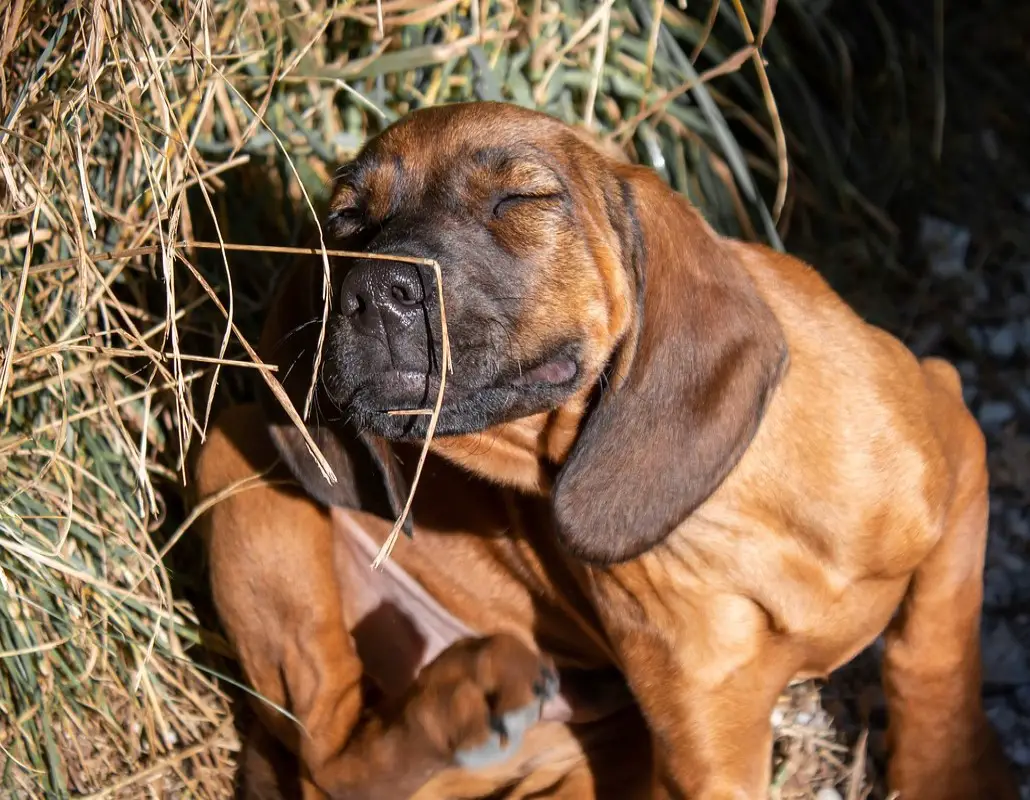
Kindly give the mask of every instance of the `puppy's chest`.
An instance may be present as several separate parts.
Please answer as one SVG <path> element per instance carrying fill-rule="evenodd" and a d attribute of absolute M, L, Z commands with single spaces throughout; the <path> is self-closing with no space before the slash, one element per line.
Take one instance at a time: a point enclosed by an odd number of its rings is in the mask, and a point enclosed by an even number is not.
<path fill-rule="evenodd" d="M 724 519 L 718 524 L 702 519 L 681 527 L 663 545 L 638 560 L 595 576 L 596 601 L 608 629 L 625 645 L 665 649 L 667 658 L 702 669 L 705 662 L 742 666 L 758 655 L 754 648 L 771 635 L 791 650 L 799 675 L 822 675 L 836 668 L 873 641 L 888 624 L 904 592 L 907 576 L 880 577 L 858 563 L 850 546 L 837 551 L 823 544 L 821 533 L 766 526 L 756 520 Z"/>
<path fill-rule="evenodd" d="M 379 571 L 370 568 L 382 540 L 383 526 L 336 509 L 335 514 L 337 571 L 341 575 L 345 616 L 365 671 L 388 696 L 403 694 L 424 667 L 457 640 L 507 631 L 534 642 L 553 657 L 562 671 L 563 691 L 544 711 L 550 719 L 583 718 L 605 713 L 626 702 L 622 683 L 594 677 L 612 664 L 600 628 L 569 575 L 564 577 L 562 589 L 526 541 L 517 536 L 478 540 L 474 536 L 421 530 L 413 543 L 404 542 Z"/>

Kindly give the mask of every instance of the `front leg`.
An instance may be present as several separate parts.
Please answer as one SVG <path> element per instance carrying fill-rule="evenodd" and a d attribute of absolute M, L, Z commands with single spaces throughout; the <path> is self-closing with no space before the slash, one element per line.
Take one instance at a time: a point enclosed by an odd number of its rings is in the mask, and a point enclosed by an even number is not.
<path fill-rule="evenodd" d="M 645 716 L 652 735 L 655 761 L 652 797 L 697 800 L 750 800 L 766 797 L 770 778 L 772 735 L 770 718 L 778 696 L 795 671 L 786 650 L 771 639 L 765 614 L 753 602 L 737 597 L 706 599 L 701 605 L 648 593 L 641 603 L 640 584 L 622 575 L 617 581 L 610 575 L 597 581 L 603 592 L 602 612 L 628 681 Z"/>

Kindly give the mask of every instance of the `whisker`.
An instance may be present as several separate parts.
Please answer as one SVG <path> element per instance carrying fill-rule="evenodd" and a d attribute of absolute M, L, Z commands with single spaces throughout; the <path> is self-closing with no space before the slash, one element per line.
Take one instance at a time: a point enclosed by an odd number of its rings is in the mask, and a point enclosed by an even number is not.
<path fill-rule="evenodd" d="M 292 371 L 301 360 L 307 351 L 307 348 L 301 350 L 283 375 L 281 381 L 284 384 L 292 372 Z"/>
<path fill-rule="evenodd" d="M 289 338 L 299 332 L 303 329 L 313 324 L 321 322 L 321 316 L 312 319 L 297 326 L 293 329 L 286 333 L 276 342 L 275 346 L 277 347 L 285 342 Z"/>

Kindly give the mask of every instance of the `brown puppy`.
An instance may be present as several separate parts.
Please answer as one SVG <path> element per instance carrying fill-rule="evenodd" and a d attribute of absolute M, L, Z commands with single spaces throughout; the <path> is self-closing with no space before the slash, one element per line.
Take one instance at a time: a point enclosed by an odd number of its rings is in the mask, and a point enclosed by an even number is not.
<path fill-rule="evenodd" d="M 418 111 L 378 136 L 340 175 L 328 224 L 340 249 L 435 259 L 441 266 L 454 367 L 415 512 L 417 542 L 399 552 L 397 563 L 453 615 L 479 633 L 516 629 L 579 668 L 619 666 L 644 714 L 654 747 L 652 797 L 762 798 L 769 778 L 770 711 L 782 687 L 794 677 L 827 674 L 887 631 L 885 678 L 890 714 L 890 785 L 907 798 L 1013 798 L 1016 791 L 981 707 L 979 633 L 987 496 L 983 437 L 962 402 L 957 372 L 940 360 L 917 361 L 898 341 L 861 321 L 812 270 L 789 256 L 718 237 L 690 205 L 647 170 L 613 162 L 556 120 L 512 106 L 476 103 Z M 296 432 L 269 413 L 276 447 L 308 493 L 324 503 L 390 517 L 415 459 L 403 443 L 424 436 L 428 418 L 390 415 L 389 410 L 430 406 L 438 387 L 441 339 L 433 271 L 369 258 L 336 263 L 315 436 L 343 481 L 327 485 Z M 357 679 L 296 678 L 312 719 L 327 719 L 302 754 L 313 774 L 334 775 L 341 790 L 367 779 L 347 759 L 374 737 L 387 755 L 396 726 L 358 723 L 359 692 L 336 698 L 325 685 L 355 687 Z M 309 380 L 320 292 L 315 268 L 297 270 L 267 350 L 294 380 Z M 347 653 L 339 619 L 313 629 L 293 619 L 291 631 L 240 624 L 247 607 L 229 599 L 254 570 L 238 547 L 218 557 L 214 588 L 225 578 L 220 610 L 242 651 L 248 636 L 269 650 L 291 635 L 310 648 L 336 637 L 328 652 Z M 265 589 L 298 610 L 326 602 L 324 589 L 310 600 L 269 571 Z M 378 543 L 389 525 L 368 515 L 337 511 L 342 541 L 350 518 Z M 452 726 L 448 703 L 437 703 L 404 730 Z M 279 541 L 298 534 L 303 512 L 275 508 Z M 354 487 L 373 472 L 387 489 L 374 501 Z M 359 452 L 373 454 L 373 468 L 357 465 Z M 301 670 L 278 662 L 287 682 Z"/>

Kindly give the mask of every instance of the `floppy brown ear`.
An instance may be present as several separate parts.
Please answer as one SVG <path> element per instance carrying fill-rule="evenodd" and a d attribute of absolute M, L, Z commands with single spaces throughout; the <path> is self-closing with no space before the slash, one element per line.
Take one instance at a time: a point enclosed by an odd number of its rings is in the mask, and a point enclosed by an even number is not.
<path fill-rule="evenodd" d="M 609 564 L 631 559 L 661 542 L 717 489 L 751 443 L 772 392 L 787 367 L 787 347 L 781 328 L 736 257 L 682 197 L 669 190 L 652 172 L 624 167 L 622 199 L 628 221 L 614 227 L 630 231 L 622 249 L 630 272 L 641 285 L 637 323 L 614 362 L 617 373 L 586 419 L 575 444 L 555 482 L 552 497 L 562 544 L 575 556 L 590 563 Z"/>
<path fill-rule="evenodd" d="M 318 391 L 305 427 L 335 473 L 338 482 L 329 483 L 310 452 L 304 438 L 269 389 L 262 384 L 260 397 L 270 437 L 282 461 L 307 494 L 322 505 L 361 509 L 394 519 L 401 514 L 406 496 L 406 483 L 390 444 L 381 439 L 357 432 L 340 419 L 341 413 Z M 301 259 L 286 272 L 269 309 L 258 350 L 263 360 L 278 367 L 276 375 L 298 412 L 302 414 L 311 379 L 321 322 L 322 266 L 309 259 Z M 410 536 L 413 530 L 410 513 L 402 529 Z"/>

